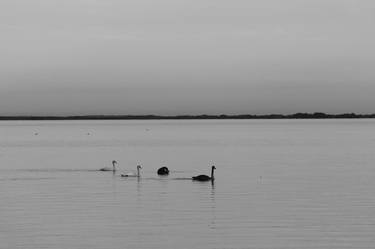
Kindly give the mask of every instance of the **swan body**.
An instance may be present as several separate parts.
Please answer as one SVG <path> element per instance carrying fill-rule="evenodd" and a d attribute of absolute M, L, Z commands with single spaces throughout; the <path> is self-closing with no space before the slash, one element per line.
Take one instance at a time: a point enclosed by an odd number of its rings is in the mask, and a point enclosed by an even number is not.
<path fill-rule="evenodd" d="M 133 172 L 129 172 L 125 174 L 121 174 L 121 177 L 140 177 L 140 169 L 143 168 L 139 165 L 137 165 L 137 174 L 136 174 Z"/>
<path fill-rule="evenodd" d="M 162 167 L 158 169 L 157 174 L 160 175 L 169 175 L 169 169 L 166 167 Z"/>
<path fill-rule="evenodd" d="M 105 167 L 100 169 L 100 171 L 110 171 L 115 172 L 116 171 L 116 167 L 115 166 L 117 163 L 117 161 L 113 160 L 112 163 L 112 167 Z"/>
<path fill-rule="evenodd" d="M 211 181 L 209 180 L 213 181 L 214 179 L 214 171 L 216 168 L 217 167 L 213 166 L 211 168 L 211 177 L 206 175 L 202 175 L 194 176 L 193 175 L 192 180 L 199 181 Z"/>

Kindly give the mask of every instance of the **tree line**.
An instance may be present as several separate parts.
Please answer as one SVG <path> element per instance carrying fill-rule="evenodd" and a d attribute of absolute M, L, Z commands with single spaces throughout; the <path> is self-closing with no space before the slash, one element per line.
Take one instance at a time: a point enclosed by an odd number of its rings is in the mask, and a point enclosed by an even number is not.
<path fill-rule="evenodd" d="M 85 115 L 63 116 L 0 116 L 0 120 L 155 120 L 162 119 L 160 120 L 185 119 L 340 119 L 371 118 L 375 118 L 375 114 L 357 114 L 353 113 L 333 114 L 328 114 L 321 112 L 316 112 L 312 113 L 305 113 L 283 114 L 273 114 L 253 115 L 249 114 L 229 115 L 224 114 L 218 115 L 208 115 L 204 114 L 200 115 L 177 115 L 173 116 L 155 115 Z"/>

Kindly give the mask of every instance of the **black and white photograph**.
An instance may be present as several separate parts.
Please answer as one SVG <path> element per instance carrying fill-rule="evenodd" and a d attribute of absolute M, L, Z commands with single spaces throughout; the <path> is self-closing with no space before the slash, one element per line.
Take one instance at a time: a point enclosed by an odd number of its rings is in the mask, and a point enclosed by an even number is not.
<path fill-rule="evenodd" d="M 0 0 L 0 249 L 375 249 L 375 1 L 364 0 L 42 0 Z"/>

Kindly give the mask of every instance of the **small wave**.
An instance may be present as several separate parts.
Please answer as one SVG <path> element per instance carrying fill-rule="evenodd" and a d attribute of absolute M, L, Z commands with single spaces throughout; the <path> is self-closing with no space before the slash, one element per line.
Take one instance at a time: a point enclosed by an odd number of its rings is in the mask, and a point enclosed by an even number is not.
<path fill-rule="evenodd" d="M 192 178 L 190 177 L 180 177 L 176 178 L 171 178 L 171 180 L 192 180 Z"/>
<path fill-rule="evenodd" d="M 100 170 L 90 169 L 45 169 L 41 168 L 43 169 L 18 169 L 15 171 L 28 172 L 95 172 Z"/>
<path fill-rule="evenodd" d="M 56 177 L 15 177 L 13 178 L 0 178 L 0 181 L 34 181 L 45 180 L 56 179 Z"/>
<path fill-rule="evenodd" d="M 185 177 L 173 178 L 166 176 L 162 176 L 158 177 L 127 177 L 122 177 L 123 179 L 136 180 L 148 180 L 161 181 L 178 180 L 192 180 L 192 178 L 190 177 Z"/>
<path fill-rule="evenodd" d="M 182 170 L 170 170 L 170 173 L 185 173 L 188 171 Z"/>

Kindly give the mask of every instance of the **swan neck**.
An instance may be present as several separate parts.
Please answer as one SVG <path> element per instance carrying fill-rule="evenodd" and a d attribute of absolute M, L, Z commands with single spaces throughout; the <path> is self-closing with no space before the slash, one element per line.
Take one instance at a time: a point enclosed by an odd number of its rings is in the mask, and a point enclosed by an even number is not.
<path fill-rule="evenodd" d="M 211 179 L 214 179 L 214 168 L 212 166 L 211 173 Z"/>

